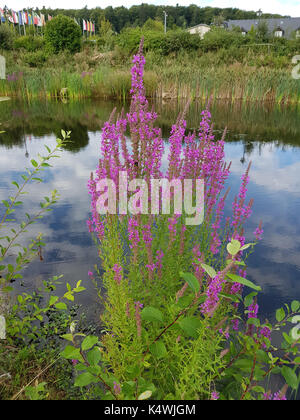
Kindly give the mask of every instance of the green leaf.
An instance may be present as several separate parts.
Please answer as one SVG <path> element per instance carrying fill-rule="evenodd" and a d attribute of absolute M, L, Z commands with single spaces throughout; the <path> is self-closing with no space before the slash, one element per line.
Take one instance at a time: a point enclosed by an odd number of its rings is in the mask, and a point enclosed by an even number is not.
<path fill-rule="evenodd" d="M 61 302 L 60 302 L 56 304 L 55 303 L 55 307 L 59 310 L 67 310 L 67 305 L 65 303 Z"/>
<path fill-rule="evenodd" d="M 148 390 L 139 395 L 138 400 L 144 400 L 149 399 L 152 395 L 152 391 Z"/>
<path fill-rule="evenodd" d="M 73 335 L 71 334 L 65 334 L 60 337 L 68 341 L 72 342 L 73 340 Z"/>
<path fill-rule="evenodd" d="M 165 357 L 167 355 L 167 351 L 165 346 L 163 342 L 161 341 L 157 341 L 150 345 L 150 351 L 153 355 L 154 356 L 160 359 L 161 358 Z"/>
<path fill-rule="evenodd" d="M 246 296 L 245 295 L 244 301 L 244 305 L 245 307 L 249 307 L 252 303 L 255 296 L 257 296 L 257 293 L 255 292 L 251 292 L 251 293 Z"/>
<path fill-rule="evenodd" d="M 193 337 L 193 338 L 197 338 L 199 334 L 198 333 L 199 328 L 200 330 L 201 324 L 201 320 L 197 318 L 193 317 L 185 317 L 187 318 L 183 318 L 178 324 L 187 335 Z"/>
<path fill-rule="evenodd" d="M 88 372 L 86 372 L 77 376 L 75 380 L 74 386 L 81 387 L 87 386 L 91 384 L 91 383 L 95 383 L 99 381 L 97 379 L 95 376 Z"/>
<path fill-rule="evenodd" d="M 286 382 L 292 389 L 297 390 L 298 386 L 298 379 L 296 373 L 292 369 L 287 366 L 283 366 L 281 370 L 281 372 Z"/>
<path fill-rule="evenodd" d="M 100 349 L 99 347 L 95 347 L 87 353 L 87 360 L 91 366 L 93 366 L 98 365 L 101 359 L 101 354 Z"/>
<path fill-rule="evenodd" d="M 143 320 L 152 322 L 155 321 L 162 323 L 164 322 L 162 313 L 161 312 L 161 311 L 153 307 L 148 306 L 148 307 L 143 308 L 143 309 L 141 313 L 141 317 Z"/>
<path fill-rule="evenodd" d="M 4 207 L 9 208 L 10 205 L 8 201 L 4 200 L 2 200 L 2 203 L 6 206 Z"/>
<path fill-rule="evenodd" d="M 252 246 L 256 245 L 253 243 L 250 243 L 246 244 L 240 248 L 240 252 L 241 251 L 248 249 L 251 245 Z"/>
<path fill-rule="evenodd" d="M 258 318 L 250 318 L 247 320 L 247 324 L 249 325 L 253 325 L 257 327 L 261 326 L 260 325 L 260 322 Z"/>
<path fill-rule="evenodd" d="M 68 345 L 66 347 L 61 354 L 61 356 L 67 359 L 73 359 L 78 360 L 84 363 L 84 360 L 80 353 L 80 349 L 76 348 L 73 346 Z"/>
<path fill-rule="evenodd" d="M 239 303 L 240 301 L 240 299 L 236 296 L 238 295 L 232 295 L 227 293 L 221 292 L 223 293 L 219 293 L 219 296 L 229 299 L 236 303 Z"/>
<path fill-rule="evenodd" d="M 257 359 L 265 363 L 269 363 L 269 359 L 270 361 L 268 354 L 264 351 L 260 349 L 258 350 L 257 351 Z"/>
<path fill-rule="evenodd" d="M 33 159 L 32 158 L 31 163 L 35 168 L 38 167 L 38 163 Z"/>
<path fill-rule="evenodd" d="M 227 245 L 227 251 L 233 256 L 234 256 L 239 252 L 241 247 L 241 243 L 238 240 L 232 239 L 230 243 L 228 244 Z"/>
<path fill-rule="evenodd" d="M 50 307 L 52 306 L 58 301 L 59 297 L 55 296 L 51 296 L 49 300 L 48 306 Z"/>
<path fill-rule="evenodd" d="M 291 308 L 293 312 L 297 312 L 299 310 L 300 306 L 300 302 L 295 300 L 293 302 L 292 300 L 291 307 Z"/>
<path fill-rule="evenodd" d="M 202 263 L 201 266 L 211 278 L 214 278 L 216 275 L 216 271 L 210 266 Z"/>
<path fill-rule="evenodd" d="M 255 386 L 251 388 L 252 391 L 260 393 L 265 393 L 265 389 L 263 387 L 259 386 Z"/>
<path fill-rule="evenodd" d="M 235 274 L 231 273 L 227 273 L 227 278 L 229 278 L 229 282 L 230 281 L 244 285 L 255 290 L 260 291 L 262 290 L 260 286 L 255 285 L 254 283 L 249 280 L 243 278 Z"/>
<path fill-rule="evenodd" d="M 8 264 L 7 268 L 8 268 L 9 273 L 13 273 L 14 269 L 13 265 L 9 264 Z"/>
<path fill-rule="evenodd" d="M 13 185 L 17 187 L 19 189 L 20 188 L 18 183 L 15 181 L 13 181 L 12 184 Z"/>
<path fill-rule="evenodd" d="M 279 308 L 281 309 L 277 309 L 276 312 L 276 319 L 279 323 L 280 322 L 285 318 L 285 312 L 283 308 Z"/>
<path fill-rule="evenodd" d="M 99 339 L 97 336 L 87 336 L 83 341 L 81 345 L 82 350 L 85 351 L 91 349 L 94 345 L 98 343 Z"/>
<path fill-rule="evenodd" d="M 180 277 L 182 277 L 186 283 L 190 286 L 195 293 L 199 292 L 200 288 L 200 285 L 198 279 L 191 273 L 186 273 L 180 272 Z"/>

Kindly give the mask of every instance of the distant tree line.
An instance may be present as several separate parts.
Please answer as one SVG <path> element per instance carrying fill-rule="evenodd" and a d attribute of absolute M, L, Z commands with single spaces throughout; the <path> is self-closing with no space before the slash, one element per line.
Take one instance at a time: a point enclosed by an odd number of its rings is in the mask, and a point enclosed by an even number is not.
<path fill-rule="evenodd" d="M 253 19 L 257 18 L 257 12 L 253 11 L 244 11 L 237 8 L 226 8 L 200 7 L 193 4 L 189 6 L 159 6 L 147 4 L 136 5 L 129 8 L 123 7 L 109 7 L 102 9 L 99 7 L 88 10 L 87 6 L 81 9 L 52 9 L 44 7 L 41 9 L 36 9 L 36 11 L 53 16 L 62 14 L 79 19 L 91 20 L 96 22 L 96 32 L 98 31 L 104 18 L 111 23 L 113 31 L 120 33 L 124 28 L 133 27 L 142 27 L 149 18 L 154 20 L 163 21 L 163 10 L 168 13 L 167 26 L 170 30 L 176 27 L 183 28 L 191 27 L 202 23 L 211 24 L 220 20 Z M 281 17 L 281 15 L 269 14 L 261 14 L 263 19 Z"/>

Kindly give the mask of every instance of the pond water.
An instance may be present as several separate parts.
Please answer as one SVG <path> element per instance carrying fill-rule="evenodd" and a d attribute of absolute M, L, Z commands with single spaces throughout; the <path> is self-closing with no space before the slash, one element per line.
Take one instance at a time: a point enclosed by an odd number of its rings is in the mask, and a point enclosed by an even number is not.
<path fill-rule="evenodd" d="M 64 273 L 64 281 L 73 284 L 81 278 L 87 290 L 78 300 L 93 319 L 98 319 L 100 310 L 94 287 L 87 274 L 98 261 L 96 249 L 86 226 L 86 220 L 89 214 L 90 202 L 86 186 L 90 173 L 97 165 L 102 124 L 108 117 L 114 106 L 121 110 L 122 105 L 109 102 L 86 102 L 74 103 L 36 102 L 29 104 L 6 101 L 0 103 L 0 130 L 6 130 L 0 137 L 0 200 L 7 198 L 14 188 L 11 184 L 38 153 L 44 151 L 44 144 L 52 146 L 61 129 L 72 131 L 72 143 L 61 153 L 61 158 L 56 160 L 52 169 L 45 171 L 45 183 L 35 187 L 26 199 L 25 211 L 36 209 L 39 202 L 50 190 L 57 189 L 61 195 L 61 199 L 50 214 L 37 224 L 32 226 L 31 236 L 43 232 L 46 245 L 42 260 L 35 260 L 24 273 L 24 279 L 18 286 L 22 291 L 31 290 L 37 287 L 42 280 Z M 254 198 L 253 214 L 246 227 L 247 241 L 253 241 L 253 232 L 262 219 L 264 234 L 263 239 L 249 259 L 248 278 L 263 287 L 259 300 L 261 314 L 272 319 L 272 313 L 281 305 L 300 298 L 300 109 L 295 109 L 223 103 L 211 106 L 216 137 L 220 137 L 223 129 L 228 126 L 228 133 L 226 143 L 226 161 L 232 161 L 232 169 L 229 183 L 231 190 L 227 205 L 226 212 L 230 212 L 233 198 L 238 191 L 241 177 L 251 159 L 252 163 L 248 193 L 249 199 Z M 155 104 L 159 116 L 158 125 L 163 128 L 163 134 L 166 138 L 171 126 L 175 120 L 181 104 Z M 189 129 L 198 127 L 200 111 L 204 107 L 200 104 L 192 104 L 187 117 Z"/>

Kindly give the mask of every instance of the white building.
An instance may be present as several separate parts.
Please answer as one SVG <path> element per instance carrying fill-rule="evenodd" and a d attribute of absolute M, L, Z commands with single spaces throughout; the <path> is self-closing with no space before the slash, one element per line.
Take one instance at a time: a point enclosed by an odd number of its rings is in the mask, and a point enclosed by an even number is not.
<path fill-rule="evenodd" d="M 210 31 L 211 27 L 208 25 L 204 24 L 200 24 L 195 26 L 194 27 L 188 28 L 189 33 L 192 34 L 199 34 L 202 39 L 206 33 Z"/>

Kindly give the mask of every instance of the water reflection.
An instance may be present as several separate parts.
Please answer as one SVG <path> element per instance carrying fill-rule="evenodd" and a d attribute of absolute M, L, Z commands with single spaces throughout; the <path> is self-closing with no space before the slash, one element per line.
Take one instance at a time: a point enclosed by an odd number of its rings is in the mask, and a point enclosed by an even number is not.
<path fill-rule="evenodd" d="M 97 252 L 87 230 L 85 222 L 89 213 L 89 198 L 85 183 L 98 162 L 100 132 L 103 122 L 107 120 L 115 104 L 85 102 L 68 104 L 56 103 L 33 103 L 29 105 L 13 102 L 0 103 L 0 124 L 6 132 L 0 136 L 0 200 L 6 198 L 12 190 L 11 181 L 15 180 L 31 158 L 44 151 L 43 144 L 53 145 L 61 129 L 72 131 L 72 142 L 67 146 L 60 159 L 55 162 L 55 168 L 45 172 L 46 183 L 34 187 L 23 210 L 32 212 L 46 192 L 56 188 L 61 194 L 61 200 L 52 212 L 41 222 L 33 226 L 32 236 L 44 231 L 46 246 L 43 262 L 35 261 L 25 273 L 24 290 L 37 286 L 43 278 L 63 273 L 66 281 L 73 283 L 81 278 L 89 291 L 80 298 L 82 302 L 90 312 L 90 316 L 97 317 L 99 311 L 93 285 L 89 281 L 87 273 L 97 261 Z M 269 316 L 279 305 L 300 297 L 300 224 L 298 215 L 300 207 L 300 132 L 299 109 L 273 109 L 234 105 L 223 106 L 217 104 L 212 107 L 216 135 L 220 136 L 226 125 L 229 131 L 226 144 L 226 158 L 232 161 L 232 173 L 230 179 L 231 194 L 227 203 L 226 212 L 231 212 L 231 203 L 234 195 L 238 190 L 241 176 L 250 160 L 253 161 L 248 196 L 254 198 L 253 214 L 247 226 L 246 234 L 250 241 L 253 233 L 262 218 L 265 232 L 263 240 L 249 260 L 249 278 L 262 285 L 263 291 L 260 301 L 265 315 Z M 166 137 L 180 108 L 178 104 L 158 105 L 159 123 Z M 197 127 L 202 106 L 198 104 L 192 104 L 188 117 L 188 127 L 192 129 Z M 123 105 L 117 104 L 117 112 L 121 111 Z"/>

